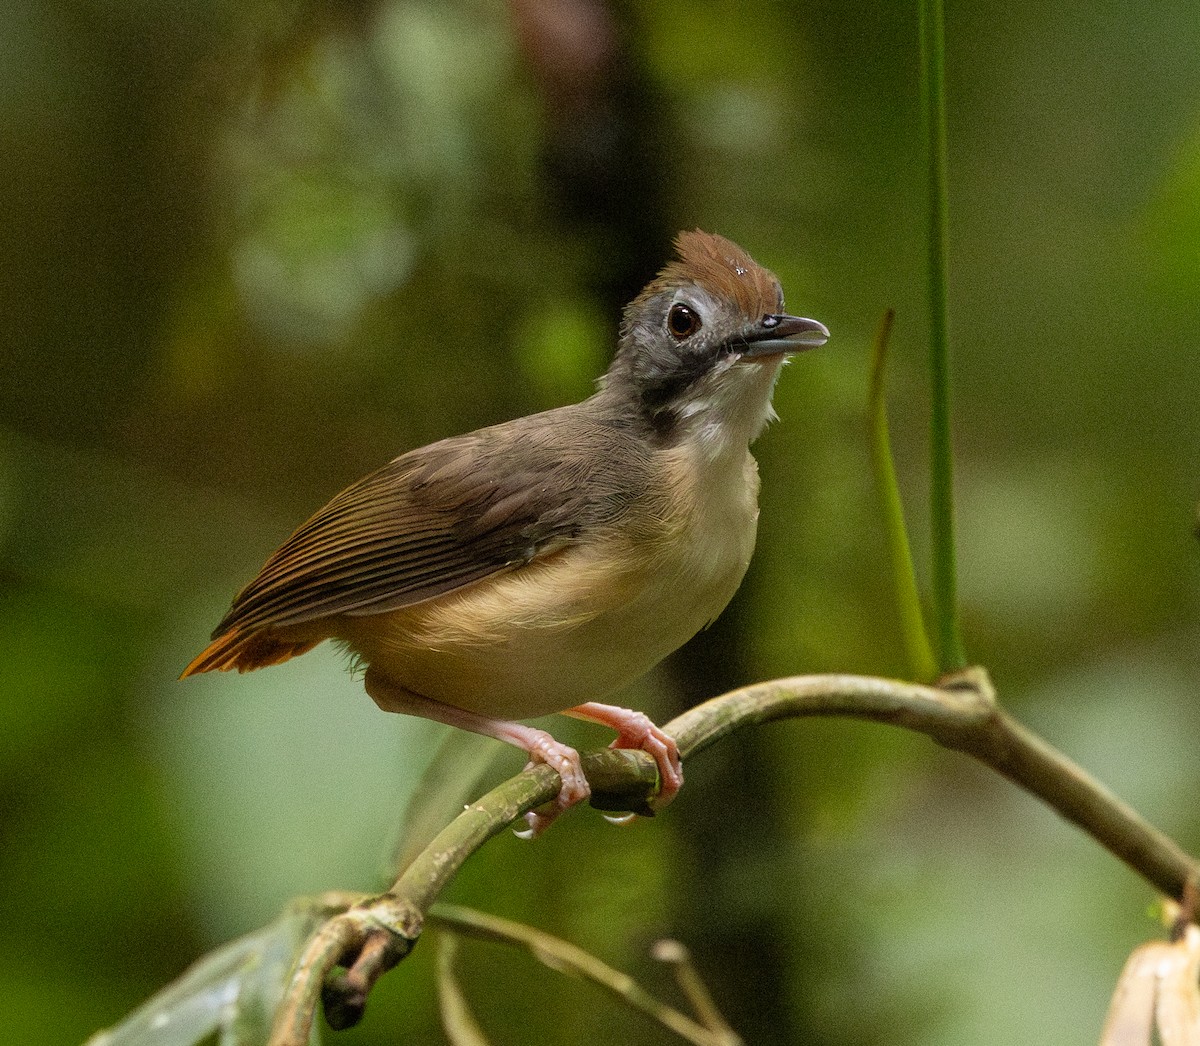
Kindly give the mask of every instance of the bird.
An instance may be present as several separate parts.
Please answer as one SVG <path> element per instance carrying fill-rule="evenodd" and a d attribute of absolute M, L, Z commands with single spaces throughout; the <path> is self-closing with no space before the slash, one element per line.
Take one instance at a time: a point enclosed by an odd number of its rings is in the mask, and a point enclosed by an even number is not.
<path fill-rule="evenodd" d="M 184 669 L 181 678 L 212 671 L 249 671 L 285 662 L 329 639 L 350 653 L 369 695 L 382 710 L 422 717 L 504 741 L 559 772 L 558 798 L 527 815 L 527 834 L 539 834 L 563 812 L 591 795 L 577 751 L 523 721 L 559 712 L 616 730 L 613 747 L 646 750 L 658 767 L 658 788 L 650 806 L 660 810 L 677 794 L 684 778 L 677 743 L 643 713 L 601 701 L 638 677 L 716 619 L 738 589 L 755 548 L 760 476 L 749 446 L 774 416 L 771 394 L 787 356 L 826 343 L 830 331 L 818 321 L 786 313 L 779 279 L 730 239 L 696 229 L 676 236 L 674 257 L 624 310 L 613 360 L 589 399 L 448 438 L 402 454 L 341 492 L 293 532 L 235 598 L 203 651 Z"/>

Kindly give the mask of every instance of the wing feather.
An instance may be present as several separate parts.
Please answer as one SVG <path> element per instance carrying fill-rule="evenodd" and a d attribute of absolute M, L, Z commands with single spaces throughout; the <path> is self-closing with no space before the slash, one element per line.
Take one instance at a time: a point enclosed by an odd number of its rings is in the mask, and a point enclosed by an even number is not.
<path fill-rule="evenodd" d="M 292 534 L 237 597 L 213 634 L 214 640 L 306 623 L 326 617 L 382 613 L 446 593 L 502 571 L 514 569 L 575 539 L 590 527 L 616 519 L 645 487 L 646 460 L 638 442 L 614 422 L 583 416 L 576 407 L 573 414 L 558 410 L 437 443 L 401 456 L 340 493 Z M 625 454 L 616 454 L 618 442 L 625 444 Z"/>

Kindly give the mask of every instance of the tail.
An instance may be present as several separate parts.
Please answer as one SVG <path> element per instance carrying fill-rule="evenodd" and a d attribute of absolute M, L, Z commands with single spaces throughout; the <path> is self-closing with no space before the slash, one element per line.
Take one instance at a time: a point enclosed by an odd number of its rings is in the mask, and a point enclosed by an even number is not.
<path fill-rule="evenodd" d="M 235 669 L 241 673 L 284 662 L 315 647 L 321 639 L 300 641 L 283 639 L 264 631 L 241 630 L 236 627 L 218 636 L 183 670 L 180 679 L 211 671 L 227 671 Z"/>

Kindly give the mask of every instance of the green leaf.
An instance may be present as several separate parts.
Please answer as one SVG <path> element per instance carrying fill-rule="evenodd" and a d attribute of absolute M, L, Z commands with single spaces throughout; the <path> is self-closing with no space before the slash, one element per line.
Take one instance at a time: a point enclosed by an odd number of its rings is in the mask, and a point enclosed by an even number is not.
<path fill-rule="evenodd" d="M 914 679 L 924 681 L 932 680 L 937 673 L 937 665 L 925 627 L 891 448 L 886 406 L 885 381 L 887 349 L 894 313 L 889 309 L 883 318 L 874 344 L 869 399 L 872 463 L 882 503 L 885 537 L 891 562 L 895 594 L 910 671 Z"/>

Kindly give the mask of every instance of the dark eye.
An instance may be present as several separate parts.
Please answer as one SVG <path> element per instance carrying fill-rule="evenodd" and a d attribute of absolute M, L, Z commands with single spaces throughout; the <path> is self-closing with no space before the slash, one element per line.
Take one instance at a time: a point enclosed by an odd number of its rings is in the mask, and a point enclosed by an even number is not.
<path fill-rule="evenodd" d="M 676 303 L 670 308 L 667 318 L 667 327 L 672 336 L 681 341 L 689 337 L 699 331 L 702 325 L 699 317 L 695 311 L 683 303 Z"/>

